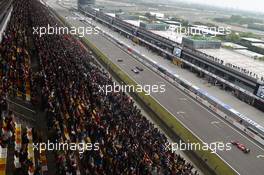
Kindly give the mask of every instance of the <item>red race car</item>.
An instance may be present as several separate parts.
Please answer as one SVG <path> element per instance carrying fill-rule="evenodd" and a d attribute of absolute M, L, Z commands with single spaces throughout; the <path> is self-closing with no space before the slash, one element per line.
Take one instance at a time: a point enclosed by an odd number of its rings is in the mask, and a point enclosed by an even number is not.
<path fill-rule="evenodd" d="M 247 149 L 245 145 L 240 143 L 237 141 L 231 141 L 232 145 L 236 146 L 236 147 L 245 153 L 249 153 L 250 151 L 250 150 L 248 147 Z"/>

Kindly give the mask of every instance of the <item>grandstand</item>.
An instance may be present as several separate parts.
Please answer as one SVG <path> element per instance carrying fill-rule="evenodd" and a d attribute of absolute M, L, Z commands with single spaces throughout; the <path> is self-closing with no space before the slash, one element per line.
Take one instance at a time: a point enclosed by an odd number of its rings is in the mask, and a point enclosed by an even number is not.
<path fill-rule="evenodd" d="M 144 117 L 129 96 L 123 93 L 114 92 L 107 94 L 99 91 L 99 86 L 112 85 L 113 81 L 107 72 L 103 71 L 101 67 L 95 62 L 93 53 L 83 48 L 79 41 L 70 35 L 45 35 L 41 37 L 33 34 L 32 27 L 48 26 L 46 25 L 57 26 L 63 25 L 53 15 L 46 6 L 36 0 L 16 0 L 12 2 L 13 12 L 0 46 L 0 87 L 1 138 L 0 143 L 0 170 L 1 174 L 54 174 L 58 175 L 71 174 L 149 174 L 183 174 L 187 175 L 199 174 L 194 169 L 193 165 L 184 160 L 181 156 L 163 148 L 168 139 Z M 36 108 L 40 106 L 45 115 L 47 134 L 48 138 L 44 138 L 36 123 L 29 124 L 20 120 L 20 116 L 13 111 L 9 104 L 9 98 L 18 100 L 25 104 L 29 104 Z M 82 155 L 77 151 L 68 150 L 52 151 L 44 151 L 34 150 L 33 143 L 40 143 L 48 140 L 54 143 L 99 143 L 99 150 L 85 151 Z M 33 62 L 38 62 L 38 71 L 32 71 Z M 50 161 L 50 157 L 54 157 L 54 162 Z"/>

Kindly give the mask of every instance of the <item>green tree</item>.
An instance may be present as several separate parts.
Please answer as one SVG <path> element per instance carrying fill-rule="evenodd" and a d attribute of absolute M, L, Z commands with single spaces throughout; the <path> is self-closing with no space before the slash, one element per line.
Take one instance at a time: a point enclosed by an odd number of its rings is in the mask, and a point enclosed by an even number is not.
<path fill-rule="evenodd" d="M 232 33 L 226 36 L 226 41 L 232 42 L 236 42 L 240 40 L 240 38 L 239 34 L 238 34 L 234 32 L 230 32 Z"/>

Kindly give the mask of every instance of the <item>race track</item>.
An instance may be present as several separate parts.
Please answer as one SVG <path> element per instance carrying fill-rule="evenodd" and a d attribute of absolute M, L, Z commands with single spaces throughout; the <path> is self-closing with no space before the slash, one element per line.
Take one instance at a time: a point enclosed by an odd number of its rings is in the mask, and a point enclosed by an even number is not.
<path fill-rule="evenodd" d="M 146 85 L 152 85 L 161 83 L 166 85 L 166 91 L 163 93 L 153 93 L 151 95 L 180 121 L 205 142 L 208 143 L 219 141 L 226 143 L 230 142 L 232 140 L 236 140 L 246 145 L 252 151 L 248 154 L 245 154 L 232 145 L 232 150 L 230 151 L 217 152 L 223 159 L 242 175 L 263 175 L 264 169 L 264 158 L 257 158 L 258 155 L 264 155 L 264 150 L 222 120 L 199 104 L 180 90 L 152 71 L 143 65 L 130 55 L 118 47 L 118 46 L 99 34 L 100 35 L 86 35 L 86 38 L 92 42 L 95 46 L 108 56 L 109 59 L 117 65 L 139 84 Z M 74 16 L 68 10 L 59 6 L 55 1 L 48 3 L 62 16 Z M 68 22 L 75 27 L 86 26 L 83 22 L 71 18 L 67 18 Z M 130 70 L 136 66 L 142 67 L 145 70 L 137 75 Z M 117 59 L 123 59 L 123 62 L 118 62 Z"/>

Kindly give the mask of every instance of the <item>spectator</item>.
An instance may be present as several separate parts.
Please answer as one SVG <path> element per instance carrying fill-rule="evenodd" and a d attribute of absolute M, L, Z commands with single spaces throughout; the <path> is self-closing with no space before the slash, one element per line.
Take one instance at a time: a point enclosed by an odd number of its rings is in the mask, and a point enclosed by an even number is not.
<path fill-rule="evenodd" d="M 37 85 L 41 86 L 43 108 L 46 112 L 48 121 L 47 125 L 50 131 L 49 137 L 53 142 L 90 143 L 99 143 L 99 150 L 85 151 L 82 155 L 77 152 L 68 150 L 62 151 L 55 151 L 56 163 L 56 174 L 61 175 L 70 174 L 74 175 L 78 173 L 99 175 L 110 174 L 144 175 L 153 174 L 160 174 L 171 175 L 175 174 L 190 175 L 194 174 L 192 165 L 188 163 L 179 155 L 172 153 L 164 148 L 167 138 L 150 122 L 143 116 L 140 109 L 136 106 L 131 98 L 124 93 L 118 93 L 114 92 L 107 94 L 99 91 L 99 86 L 108 85 L 113 85 L 113 81 L 108 74 L 99 66 L 95 64 L 95 57 L 91 51 L 87 52 L 72 35 L 45 35 L 41 37 L 34 35 L 31 26 L 40 27 L 49 25 L 57 27 L 61 25 L 49 10 L 41 3 L 35 0 L 17 0 L 13 1 L 14 11 L 6 34 L 4 38 L 0 52 L 6 62 L 1 64 L 3 72 L 2 72 L 5 89 L 4 92 L 7 93 L 9 88 L 16 95 L 25 94 L 27 85 L 30 79 L 30 87 L 34 87 L 32 93 L 37 95 L 36 90 Z M 35 175 L 39 173 L 39 169 L 34 170 L 32 162 L 28 160 L 27 149 L 28 139 L 23 133 L 22 137 L 22 149 L 16 154 L 19 158 L 24 174 L 35 171 Z M 28 52 L 28 39 L 31 38 L 36 48 L 40 66 L 39 72 L 32 79 L 29 61 L 30 55 Z M 6 123 L 12 123 L 9 118 Z M 12 130 L 11 124 L 9 129 Z"/>

